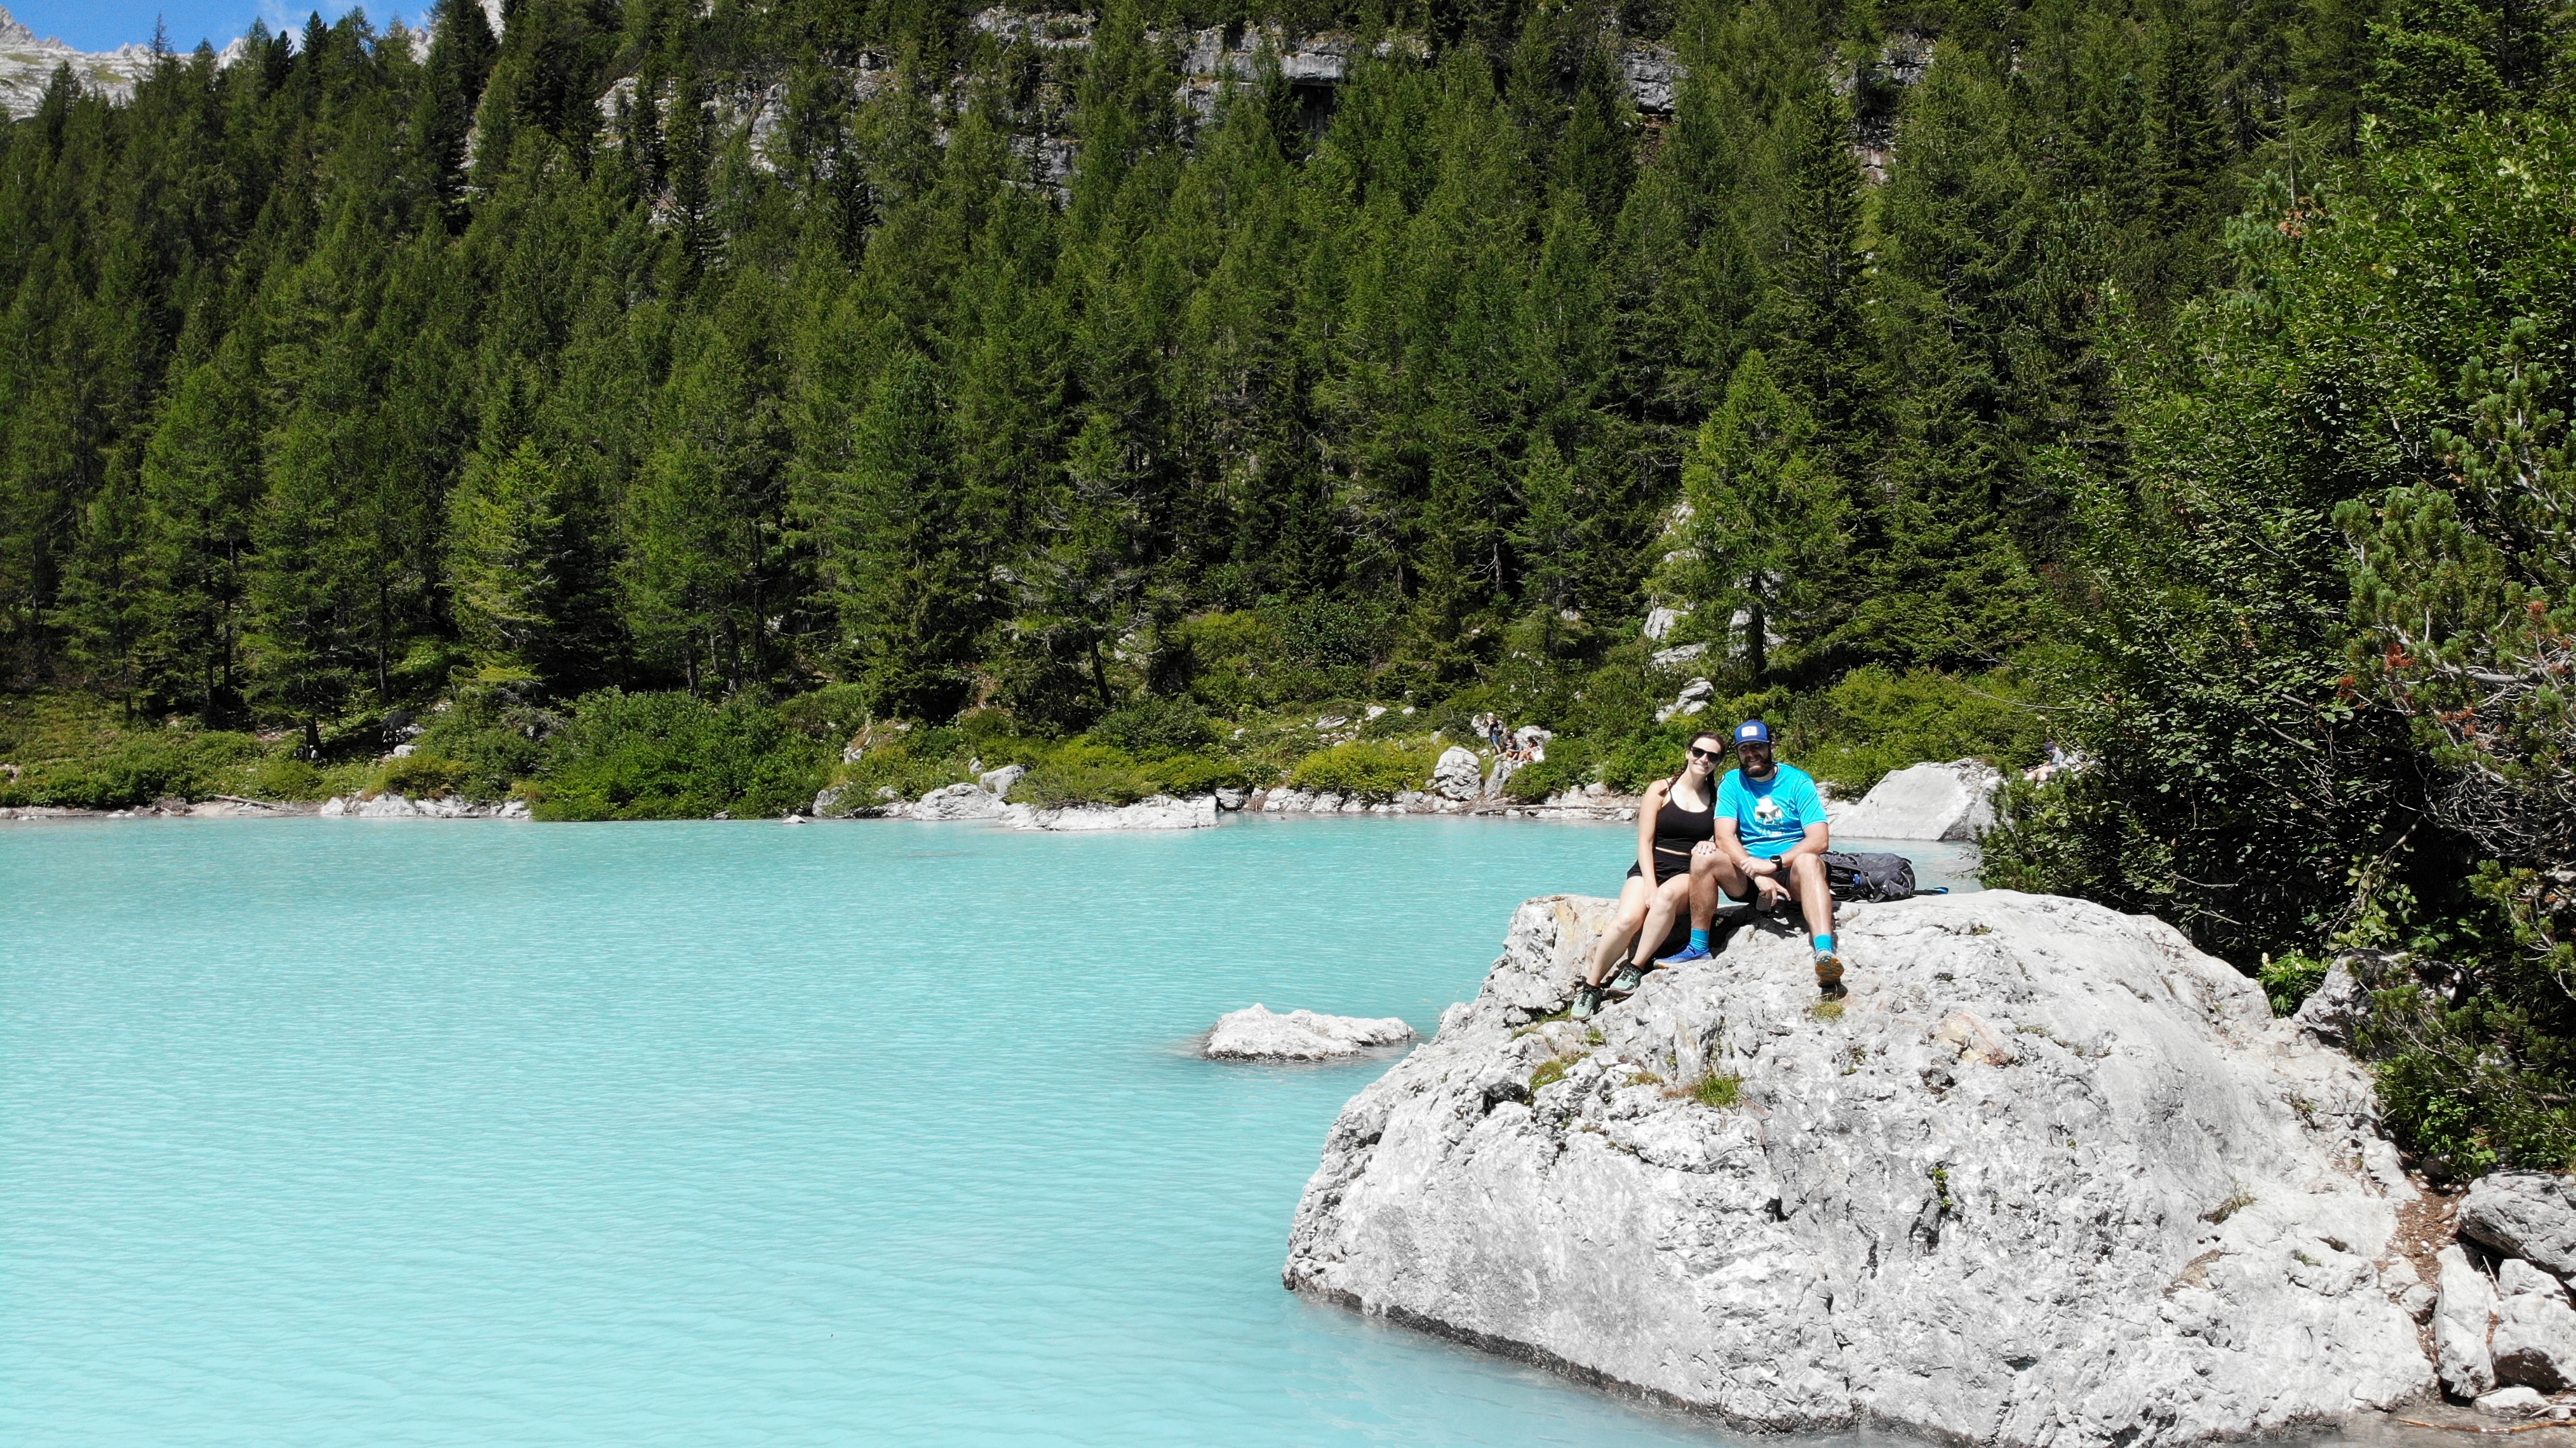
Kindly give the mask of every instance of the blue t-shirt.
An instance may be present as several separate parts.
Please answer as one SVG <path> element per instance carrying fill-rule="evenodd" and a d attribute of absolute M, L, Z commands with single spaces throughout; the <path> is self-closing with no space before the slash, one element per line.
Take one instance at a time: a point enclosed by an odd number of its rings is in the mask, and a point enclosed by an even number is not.
<path fill-rule="evenodd" d="M 1764 859 L 1779 858 L 1800 843 L 1808 826 L 1827 822 L 1826 809 L 1810 775 L 1792 765 L 1776 764 L 1771 778 L 1765 781 L 1747 781 L 1740 770 L 1730 770 L 1721 783 L 1715 806 L 1718 817 L 1736 820 L 1740 840 L 1749 855 Z"/>

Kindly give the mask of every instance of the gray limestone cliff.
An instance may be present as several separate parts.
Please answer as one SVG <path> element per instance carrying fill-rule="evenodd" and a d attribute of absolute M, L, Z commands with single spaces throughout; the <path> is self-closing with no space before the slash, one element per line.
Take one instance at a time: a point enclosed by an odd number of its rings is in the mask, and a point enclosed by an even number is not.
<path fill-rule="evenodd" d="M 84 87 L 120 101 L 131 98 L 135 84 L 149 73 L 155 59 L 149 45 L 128 44 L 108 53 L 79 52 L 58 39 L 40 38 L 6 11 L 0 8 L 0 109 L 13 119 L 28 116 L 38 108 L 56 70 L 67 66 Z"/>
<path fill-rule="evenodd" d="M 2161 923 L 2062 898 L 1987 892 L 1847 909 L 1841 934 L 1851 996 L 1836 1006 L 1816 1002 L 1804 938 L 1770 923 L 1744 929 L 1713 962 L 1662 972 L 1588 1024 L 1553 1018 L 1610 902 L 1557 896 L 1523 904 L 1480 995 L 1342 1111 L 1299 1207 L 1283 1278 L 1289 1287 L 1751 1428 L 1822 1431 L 1871 1422 L 1979 1445 L 2164 1445 L 2241 1437 L 2389 1406 L 2434 1387 L 2414 1317 L 2428 1295 L 2391 1247 L 2398 1205 L 2415 1197 L 2379 1127 L 2370 1083 L 2354 1061 L 2271 1016 L 2259 989 Z"/>

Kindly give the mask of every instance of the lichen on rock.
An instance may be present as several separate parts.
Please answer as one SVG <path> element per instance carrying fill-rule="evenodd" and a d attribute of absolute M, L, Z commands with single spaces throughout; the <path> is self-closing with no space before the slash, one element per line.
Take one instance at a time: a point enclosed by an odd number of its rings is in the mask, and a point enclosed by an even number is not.
<path fill-rule="evenodd" d="M 1553 1018 L 1611 903 L 1563 895 L 1524 903 L 1480 996 L 1343 1110 L 1300 1205 L 1283 1278 L 1290 1287 L 1757 1429 L 1826 1430 L 1873 1422 L 1976 1445 L 2161 1445 L 2246 1436 L 2392 1404 L 2432 1388 L 2434 1374 L 2402 1295 L 2424 1293 L 2411 1270 L 2381 1270 L 2408 1186 L 2379 1132 L 2370 1082 L 2350 1059 L 2273 1020 L 2259 988 L 2158 922 L 2056 897 L 1991 892 L 1848 908 L 1841 932 L 1851 994 L 1835 1020 L 1818 1014 L 1804 937 L 1774 923 L 1746 928 L 1715 961 L 1656 973 L 1635 996 L 1585 1023 Z"/>

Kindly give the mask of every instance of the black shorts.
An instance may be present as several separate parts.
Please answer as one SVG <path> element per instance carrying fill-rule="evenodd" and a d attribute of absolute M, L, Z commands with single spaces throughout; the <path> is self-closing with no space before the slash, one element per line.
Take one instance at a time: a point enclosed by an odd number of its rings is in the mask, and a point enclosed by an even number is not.
<path fill-rule="evenodd" d="M 1654 884 L 1658 887 L 1672 879 L 1687 876 L 1690 870 L 1691 858 L 1689 853 L 1672 854 L 1658 847 L 1653 856 L 1656 872 Z M 1642 878 L 1642 871 L 1637 863 L 1631 863 L 1627 872 L 1627 878 Z"/>

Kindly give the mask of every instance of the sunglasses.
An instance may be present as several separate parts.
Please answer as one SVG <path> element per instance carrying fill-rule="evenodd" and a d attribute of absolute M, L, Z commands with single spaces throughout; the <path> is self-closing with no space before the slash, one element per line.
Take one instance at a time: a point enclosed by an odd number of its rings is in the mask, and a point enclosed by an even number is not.
<path fill-rule="evenodd" d="M 1688 750 L 1689 756 L 1696 760 L 1716 761 L 1722 757 L 1722 751 L 1711 751 L 1695 746 L 1690 746 Z"/>

